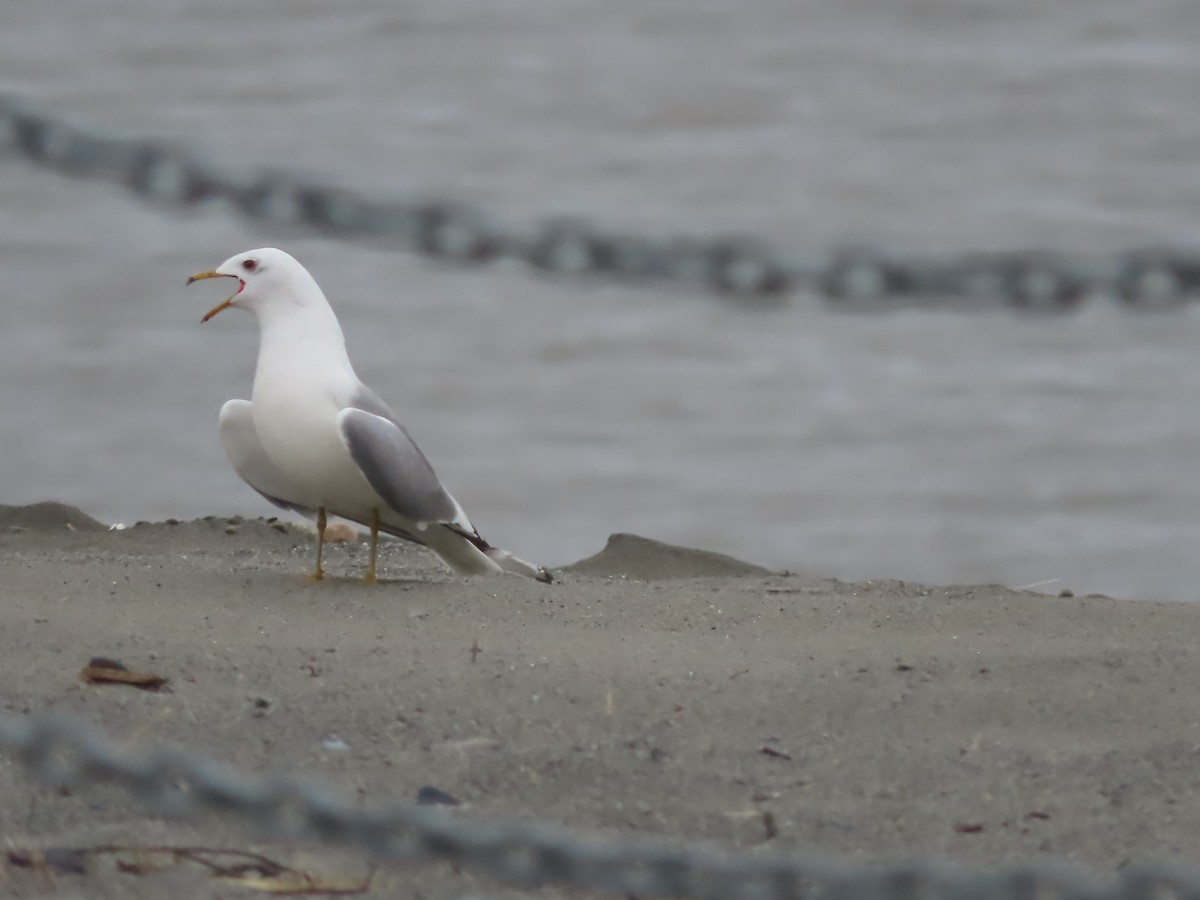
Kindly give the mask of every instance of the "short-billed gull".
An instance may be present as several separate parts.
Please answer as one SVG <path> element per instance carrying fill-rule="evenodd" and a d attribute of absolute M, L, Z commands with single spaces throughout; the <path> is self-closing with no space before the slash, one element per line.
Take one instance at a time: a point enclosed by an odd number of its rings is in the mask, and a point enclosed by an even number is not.
<path fill-rule="evenodd" d="M 334 515 L 371 528 L 370 563 L 364 580 L 375 581 L 378 535 L 381 531 L 431 548 L 455 573 L 467 574 L 511 572 L 545 582 L 553 580 L 547 570 L 487 544 L 438 478 L 427 459 L 389 407 L 356 376 L 347 354 L 340 324 L 317 282 L 299 262 L 281 249 L 263 248 L 235 255 L 214 270 L 194 274 L 187 282 L 224 277 L 238 281 L 237 291 L 202 318 L 205 322 L 226 308 L 243 308 L 256 314 L 260 330 L 260 345 L 251 401 L 236 399 L 226 402 L 220 412 L 220 437 L 233 467 L 248 484 L 275 505 L 316 518 L 318 539 L 315 579 L 324 577 L 321 561 L 327 515 Z"/>

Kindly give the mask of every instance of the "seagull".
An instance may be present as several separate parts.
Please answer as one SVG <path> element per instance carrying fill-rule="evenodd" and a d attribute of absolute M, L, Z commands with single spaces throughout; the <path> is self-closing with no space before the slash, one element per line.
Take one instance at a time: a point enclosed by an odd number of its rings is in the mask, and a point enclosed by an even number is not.
<path fill-rule="evenodd" d="M 455 573 L 470 575 L 509 572 L 548 583 L 553 579 L 545 568 L 525 561 L 486 542 L 435 473 L 429 461 L 386 403 L 357 377 L 348 356 L 340 324 L 316 280 L 293 256 L 277 248 L 262 248 L 235 255 L 215 269 L 192 275 L 186 284 L 219 277 L 237 281 L 237 291 L 202 317 L 204 323 L 227 308 L 250 310 L 257 318 L 261 337 L 251 400 L 233 399 L 224 404 L 219 415 L 219 436 L 234 470 L 251 487 L 276 506 L 316 519 L 318 542 L 314 580 L 323 579 L 322 552 L 329 514 L 370 528 L 370 559 L 364 582 L 375 582 L 378 536 L 380 531 L 430 548 Z"/>

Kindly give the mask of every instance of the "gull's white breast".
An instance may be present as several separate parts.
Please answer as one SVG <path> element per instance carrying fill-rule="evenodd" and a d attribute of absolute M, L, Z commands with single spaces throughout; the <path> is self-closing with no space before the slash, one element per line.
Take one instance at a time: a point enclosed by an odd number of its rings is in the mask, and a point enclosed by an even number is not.
<path fill-rule="evenodd" d="M 369 518 L 371 509 L 385 506 L 355 464 L 338 432 L 337 417 L 347 405 L 358 382 L 352 371 L 322 365 L 318 359 L 305 359 L 305 354 L 288 353 L 260 366 L 255 378 L 252 410 L 255 427 L 263 447 L 298 496 L 281 498 L 309 508 L 324 507 L 330 512 L 356 518 Z"/>

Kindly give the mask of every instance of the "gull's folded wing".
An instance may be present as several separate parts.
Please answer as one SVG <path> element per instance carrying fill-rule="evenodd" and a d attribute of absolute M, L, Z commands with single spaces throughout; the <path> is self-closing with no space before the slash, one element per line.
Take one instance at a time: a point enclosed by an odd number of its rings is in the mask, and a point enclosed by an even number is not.
<path fill-rule="evenodd" d="M 459 506 L 442 485 L 427 459 L 405 429 L 390 418 L 353 407 L 342 410 L 338 418 L 338 431 L 352 458 L 371 486 L 394 511 L 417 524 L 451 524 L 460 526 L 470 533 L 475 533 Z"/>
<path fill-rule="evenodd" d="M 364 387 L 354 399 L 354 405 L 343 410 L 338 416 L 338 431 L 352 458 L 369 483 L 390 508 L 417 525 L 436 525 L 441 527 L 419 532 L 424 537 L 417 542 L 429 545 L 456 571 L 467 574 L 501 570 L 549 583 L 554 579 L 546 569 L 518 558 L 507 551 L 492 547 L 478 534 L 460 506 L 441 484 L 427 459 L 384 402 Z M 417 538 L 400 531 L 401 537 Z"/>

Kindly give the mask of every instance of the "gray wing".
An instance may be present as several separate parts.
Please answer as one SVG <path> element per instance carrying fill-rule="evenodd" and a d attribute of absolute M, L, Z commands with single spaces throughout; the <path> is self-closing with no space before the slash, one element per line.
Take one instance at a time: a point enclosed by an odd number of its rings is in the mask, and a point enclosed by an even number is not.
<path fill-rule="evenodd" d="M 473 534 L 473 529 L 460 507 L 444 488 L 429 462 L 405 428 L 398 423 L 388 407 L 365 387 L 362 394 L 355 397 L 355 405 L 343 410 L 338 416 L 338 431 L 352 458 L 371 486 L 392 509 L 416 523 L 444 523 L 458 525 Z"/>
<path fill-rule="evenodd" d="M 279 471 L 262 446 L 253 422 L 251 402 L 235 398 L 224 404 L 219 414 L 219 432 L 221 441 L 232 467 L 243 480 L 266 499 L 277 506 L 310 517 L 314 515 L 314 510 L 293 503 L 286 499 L 290 492 L 286 478 Z"/>

